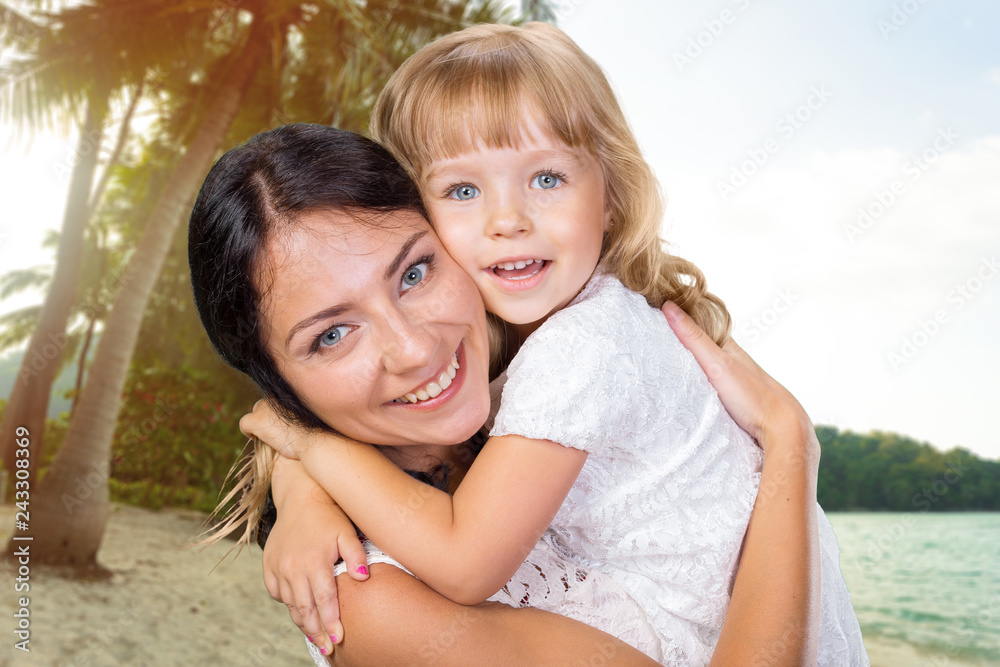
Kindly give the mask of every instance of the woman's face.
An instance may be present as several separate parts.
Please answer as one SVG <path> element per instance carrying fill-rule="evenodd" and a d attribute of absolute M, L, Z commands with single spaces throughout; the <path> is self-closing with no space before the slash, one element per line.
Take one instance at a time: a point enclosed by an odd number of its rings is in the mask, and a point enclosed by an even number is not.
<path fill-rule="evenodd" d="M 426 220 L 416 212 L 405 211 L 372 218 L 369 224 L 342 213 L 318 212 L 304 215 L 268 245 L 265 252 L 263 317 L 267 346 L 280 371 L 309 409 L 333 428 L 357 440 L 383 445 L 454 444 L 469 438 L 485 421 L 489 412 L 487 329 L 482 301 L 472 281 L 446 253 Z"/>

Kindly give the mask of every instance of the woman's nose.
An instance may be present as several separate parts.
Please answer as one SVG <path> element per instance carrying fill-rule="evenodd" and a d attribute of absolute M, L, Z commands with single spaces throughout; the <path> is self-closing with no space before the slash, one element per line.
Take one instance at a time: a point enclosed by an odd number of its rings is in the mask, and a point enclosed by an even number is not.
<path fill-rule="evenodd" d="M 404 312 L 396 312 L 385 320 L 385 330 L 382 345 L 382 366 L 389 372 L 395 374 L 403 374 L 426 367 L 435 359 L 440 339 L 434 327 L 423 318 L 414 317 Z"/>

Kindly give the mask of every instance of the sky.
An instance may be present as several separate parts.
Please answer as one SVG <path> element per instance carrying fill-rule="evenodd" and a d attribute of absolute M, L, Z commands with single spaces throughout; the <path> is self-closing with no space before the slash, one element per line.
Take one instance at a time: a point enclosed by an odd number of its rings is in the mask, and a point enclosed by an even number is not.
<path fill-rule="evenodd" d="M 841 0 L 835 3 L 803 3 L 792 0 L 729 0 L 676 2 L 628 0 L 554 0 L 559 25 L 604 68 L 620 98 L 645 155 L 659 177 L 668 202 L 663 232 L 673 251 L 695 261 L 734 316 L 734 337 L 760 364 L 797 396 L 815 422 L 858 431 L 894 431 L 945 449 L 960 445 L 989 458 L 1000 458 L 1000 440 L 991 415 L 1000 405 L 1000 74 L 1000 4 L 987 0 Z M 0 272 L 51 260 L 38 250 L 43 231 L 60 225 L 74 148 L 72 137 L 36 134 L 29 145 L 0 125 Z M 0 302 L 0 313 L 38 299 L 38 295 Z"/>

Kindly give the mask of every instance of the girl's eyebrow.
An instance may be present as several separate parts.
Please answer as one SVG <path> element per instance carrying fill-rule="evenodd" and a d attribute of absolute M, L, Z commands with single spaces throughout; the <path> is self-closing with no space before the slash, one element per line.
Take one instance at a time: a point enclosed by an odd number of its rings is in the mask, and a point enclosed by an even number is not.
<path fill-rule="evenodd" d="M 568 159 L 577 164 L 582 164 L 585 160 L 580 155 L 578 150 L 572 147 L 567 146 L 559 148 L 547 148 L 529 151 L 524 151 L 527 157 L 531 159 L 541 159 L 545 160 L 554 159 Z M 454 159 L 438 161 L 438 165 L 431 168 L 427 175 L 422 178 L 423 181 L 431 181 L 455 169 L 461 168 L 464 164 L 459 164 L 459 158 Z"/>

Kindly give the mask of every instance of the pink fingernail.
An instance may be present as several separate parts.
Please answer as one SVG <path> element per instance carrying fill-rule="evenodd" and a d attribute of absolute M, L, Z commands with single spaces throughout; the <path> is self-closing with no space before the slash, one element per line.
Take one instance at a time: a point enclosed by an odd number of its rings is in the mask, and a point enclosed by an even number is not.
<path fill-rule="evenodd" d="M 356 570 L 357 572 L 363 575 L 367 575 L 369 574 L 368 569 L 366 566 L 362 565 L 363 566 L 358 566 Z"/>
<path fill-rule="evenodd" d="M 336 644 L 338 641 L 338 639 L 336 635 L 331 634 L 330 637 L 332 643 Z"/>
<path fill-rule="evenodd" d="M 322 647 L 319 648 L 321 654 L 325 655 L 326 653 L 326 649 Z"/>
<path fill-rule="evenodd" d="M 312 638 L 312 637 L 307 635 L 307 639 L 312 643 L 315 643 Z"/>

